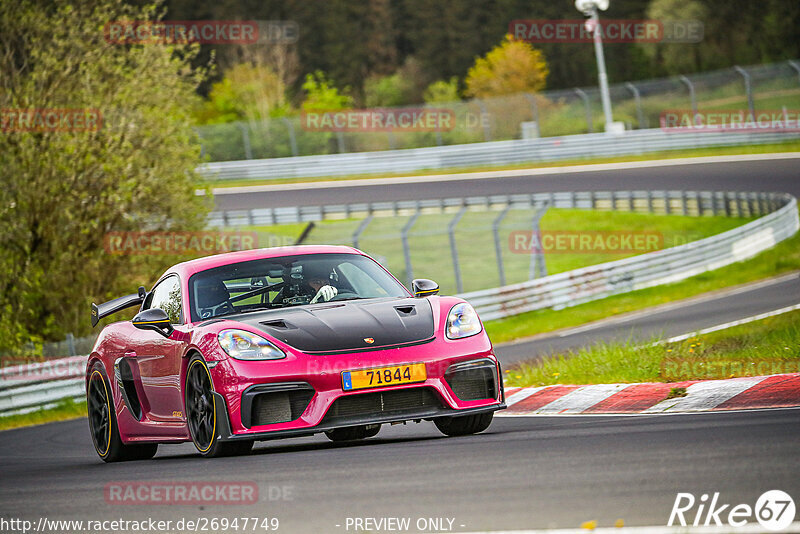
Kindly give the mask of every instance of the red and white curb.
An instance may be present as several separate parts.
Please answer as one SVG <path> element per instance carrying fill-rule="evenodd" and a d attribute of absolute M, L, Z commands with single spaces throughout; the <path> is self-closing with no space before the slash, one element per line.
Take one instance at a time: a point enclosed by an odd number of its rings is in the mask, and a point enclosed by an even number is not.
<path fill-rule="evenodd" d="M 558 385 L 526 388 L 510 387 L 505 388 L 507 409 L 496 414 L 500 416 L 583 414 L 638 414 L 677 413 L 795 407 L 800 406 L 800 373 L 736 378 L 721 380 L 689 381 L 673 383 L 651 383 L 579 385 Z M 686 388 L 686 396 L 666 399 L 673 388 Z"/>

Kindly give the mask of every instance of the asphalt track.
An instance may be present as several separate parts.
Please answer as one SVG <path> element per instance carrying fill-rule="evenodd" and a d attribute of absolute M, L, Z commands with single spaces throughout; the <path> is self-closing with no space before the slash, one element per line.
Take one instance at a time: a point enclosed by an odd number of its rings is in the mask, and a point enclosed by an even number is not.
<path fill-rule="evenodd" d="M 209 460 L 199 458 L 190 444 L 163 446 L 154 460 L 104 466 L 94 454 L 84 419 L 0 433 L 0 517 L 67 519 L 171 519 L 205 517 L 278 517 L 282 532 L 323 533 L 345 532 L 347 517 L 454 518 L 454 532 L 579 526 L 583 521 L 596 520 L 600 526 L 612 526 L 620 517 L 628 525 L 665 525 L 678 492 L 700 494 L 719 492 L 722 503 L 754 503 L 763 491 L 779 488 L 798 499 L 800 495 L 800 463 L 796 458 L 800 436 L 800 409 L 753 412 L 621 417 L 498 417 L 484 434 L 460 438 L 443 438 L 431 423 L 383 428 L 378 436 L 358 444 L 334 445 L 322 437 L 260 443 L 250 456 Z M 259 503 L 250 505 L 162 506 L 124 506 L 105 502 L 104 485 L 131 481 L 255 482 L 259 488 Z"/>
<path fill-rule="evenodd" d="M 432 180 L 407 184 L 395 179 L 383 184 L 351 186 L 343 182 L 333 182 L 310 189 L 289 184 L 270 188 L 268 191 L 215 195 L 216 210 L 232 210 L 290 206 L 309 206 L 379 201 L 416 200 L 420 199 L 568 191 L 629 190 L 661 190 L 665 189 L 751 191 L 772 191 L 787 192 L 800 197 L 800 163 L 797 158 L 719 163 L 685 164 L 660 167 L 607 169 L 589 172 L 562 172 L 556 169 L 550 174 L 524 175 L 455 181 Z"/>
<path fill-rule="evenodd" d="M 722 503 L 754 505 L 761 492 L 780 488 L 800 502 L 800 462 L 796 461 L 800 439 L 800 409 L 650 416 L 499 417 L 483 435 L 444 439 L 430 423 L 383 428 L 378 436 L 357 444 L 333 445 L 322 436 L 257 444 L 253 454 L 237 458 L 202 460 L 190 444 L 163 446 L 154 460 L 112 465 L 102 464 L 93 451 L 84 419 L 0 433 L 0 519 L 172 519 L 206 517 L 278 517 L 281 532 L 354 532 L 345 528 L 347 518 L 409 517 L 414 525 L 418 518 L 452 518 L 454 532 L 579 526 L 583 521 L 596 520 L 599 526 L 611 526 L 619 518 L 627 525 L 665 525 L 678 492 L 719 493 Z M 217 197 L 218 206 L 225 209 L 287 205 L 314 205 L 379 198 L 383 200 L 563 190 L 672 188 L 786 191 L 800 196 L 800 167 L 795 159 L 710 165 L 694 165 L 547 176 L 394 186 L 365 186 L 352 189 L 330 188 Z M 798 301 L 797 278 L 745 292 L 723 296 L 628 321 L 572 333 L 570 345 L 625 334 L 635 325 L 645 338 L 660 328 L 668 336 Z M 104 485 L 132 481 L 256 482 L 260 501 L 254 505 L 154 506 L 122 506 L 105 502 Z M 545 345 L 529 345 L 522 351 L 527 354 L 544 351 Z"/>

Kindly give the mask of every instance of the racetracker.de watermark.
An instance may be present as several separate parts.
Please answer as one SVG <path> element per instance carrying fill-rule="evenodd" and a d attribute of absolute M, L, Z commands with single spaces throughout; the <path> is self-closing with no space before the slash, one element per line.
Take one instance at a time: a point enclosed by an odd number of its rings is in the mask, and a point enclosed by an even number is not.
<path fill-rule="evenodd" d="M 106 253 L 116 255 L 174 255 L 197 254 L 213 254 L 258 248 L 258 236 L 257 232 L 215 231 L 187 232 L 167 232 L 109 232 L 104 237 L 104 248 Z"/>
<path fill-rule="evenodd" d="M 351 372 L 384 369 L 393 366 L 384 359 L 377 359 L 373 360 L 365 358 L 359 358 L 358 362 L 354 363 L 352 357 L 339 357 L 330 356 L 323 358 L 308 359 L 304 365 L 304 370 L 306 374 L 321 375 L 341 375 L 342 372 L 351 371 Z M 445 360 L 443 361 L 430 361 L 425 363 L 425 367 L 427 376 L 441 376 L 453 362 Z M 365 341 L 363 347 L 371 346 Z"/>
<path fill-rule="evenodd" d="M 752 113 L 748 110 L 737 109 L 706 111 L 695 111 L 686 109 L 664 110 L 659 117 L 660 126 L 663 131 L 675 133 L 686 132 L 707 132 L 711 133 L 728 132 L 800 132 L 800 110 L 795 109 L 767 110 L 759 110 Z"/>
<path fill-rule="evenodd" d="M 246 481 L 224 482 L 207 481 L 177 482 L 167 482 L 145 481 L 143 482 L 109 482 L 104 487 L 104 496 L 106 503 L 114 505 L 250 505 L 259 502 L 259 486 L 254 482 Z M 277 487 L 276 500 L 283 498 L 292 491 Z"/>
<path fill-rule="evenodd" d="M 653 20 L 604 19 L 599 21 L 599 33 L 604 43 L 700 43 L 704 37 L 704 26 L 700 20 L 673 20 L 669 21 Z M 524 41 L 532 43 L 593 43 L 595 23 L 584 19 L 540 19 L 538 20 L 514 20 L 509 23 L 509 32 L 514 40 Z"/>
<path fill-rule="evenodd" d="M 1 108 L 0 113 L 0 131 L 5 133 L 10 132 L 81 132 L 98 131 L 102 128 L 103 122 L 102 112 L 95 108 L 41 108 L 25 109 Z"/>
<path fill-rule="evenodd" d="M 553 253 L 574 254 L 578 253 L 597 254 L 620 254 L 643 253 L 659 250 L 664 247 L 664 236 L 660 232 L 646 231 L 546 231 L 512 231 L 509 235 L 509 248 L 512 253 L 520 254 L 543 253 Z"/>
<path fill-rule="evenodd" d="M 667 358 L 661 362 L 661 376 L 668 380 L 675 381 L 694 379 L 723 379 L 735 376 L 761 376 L 796 373 L 800 372 L 800 360 L 767 360 L 745 361 L 722 361 L 704 360 L 689 358 Z"/>
<path fill-rule="evenodd" d="M 234 44 L 239 45 L 262 44 L 289 44 L 298 41 L 299 29 L 297 22 L 276 20 L 261 21 L 251 20 L 246 21 L 200 20 L 180 21 L 165 20 L 161 21 L 109 21 L 102 30 L 107 43 L 120 45 L 143 44 Z"/>
<path fill-rule="evenodd" d="M 451 131 L 456 125 L 455 113 L 452 109 L 436 108 L 406 108 L 400 109 L 376 108 L 374 109 L 322 111 L 304 111 L 301 115 L 301 127 L 308 131 L 345 132 L 422 132 Z"/>
<path fill-rule="evenodd" d="M 10 380 L 29 381 L 38 381 L 57 380 L 84 376 L 86 368 L 86 356 L 81 356 L 74 357 L 53 359 L 12 357 L 0 357 L 0 381 Z"/>

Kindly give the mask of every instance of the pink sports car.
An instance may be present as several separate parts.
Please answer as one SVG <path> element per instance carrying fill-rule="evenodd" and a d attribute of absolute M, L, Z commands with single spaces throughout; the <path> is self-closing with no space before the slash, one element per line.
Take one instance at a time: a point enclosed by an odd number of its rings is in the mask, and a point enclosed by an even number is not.
<path fill-rule="evenodd" d="M 192 441 L 204 457 L 247 453 L 255 441 L 324 433 L 335 442 L 375 437 L 384 423 L 432 420 L 442 433 L 453 436 L 481 432 L 490 425 L 494 412 L 505 407 L 500 367 L 481 322 L 472 307 L 460 298 L 437 296 L 438 284 L 421 278 L 413 281 L 413 295 L 376 261 L 354 248 L 329 246 L 301 246 L 233 252 L 180 263 L 168 270 L 148 293 L 142 286 L 137 293 L 92 307 L 92 323 L 128 307 L 141 307 L 133 320 L 113 323 L 103 329 L 89 358 L 86 379 L 90 431 L 97 453 L 106 462 L 153 457 L 159 444 Z"/>

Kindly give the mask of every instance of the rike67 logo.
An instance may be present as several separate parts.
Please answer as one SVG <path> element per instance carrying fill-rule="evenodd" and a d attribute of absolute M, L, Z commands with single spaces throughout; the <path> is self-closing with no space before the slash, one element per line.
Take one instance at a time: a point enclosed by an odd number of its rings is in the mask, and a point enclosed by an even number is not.
<path fill-rule="evenodd" d="M 789 527 L 794 521 L 796 509 L 795 504 L 791 496 L 780 490 L 771 490 L 762 494 L 757 500 L 754 507 L 744 503 L 735 505 L 721 502 L 719 492 L 714 492 L 710 499 L 708 494 L 702 494 L 698 501 L 692 493 L 678 493 L 674 502 L 667 526 L 692 526 L 697 527 L 720 526 L 743 527 L 753 520 L 757 521 L 762 528 L 769 531 L 780 531 Z"/>

